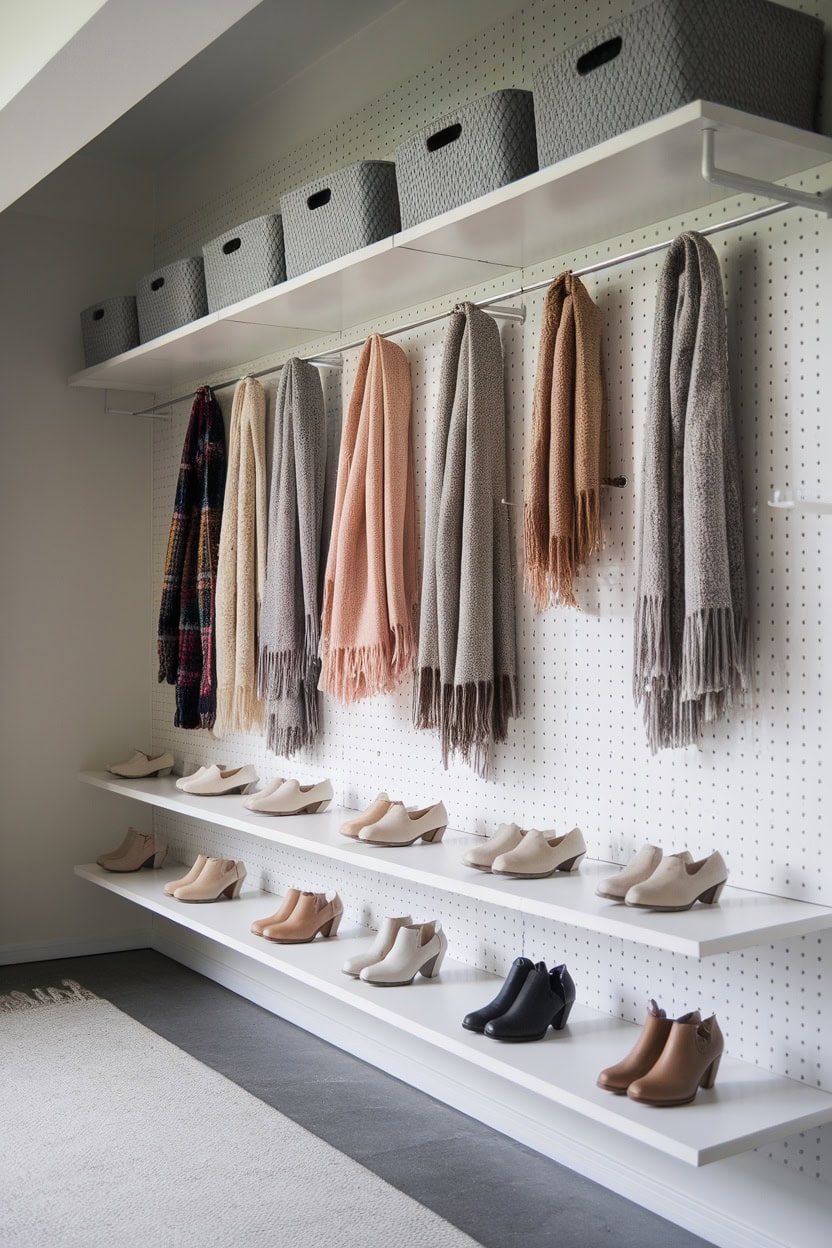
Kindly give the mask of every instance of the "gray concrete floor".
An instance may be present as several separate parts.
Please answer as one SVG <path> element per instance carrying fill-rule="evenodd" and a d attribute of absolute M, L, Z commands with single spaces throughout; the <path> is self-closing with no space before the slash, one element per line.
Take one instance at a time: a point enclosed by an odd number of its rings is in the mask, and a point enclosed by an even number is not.
<path fill-rule="evenodd" d="M 108 955 L 0 967 L 0 993 L 54 985 L 67 977 L 75 980 L 326 1141 L 470 1235 L 485 1248 L 663 1248 L 703 1248 L 704 1241 L 263 1010 L 209 980 L 149 949 Z"/>

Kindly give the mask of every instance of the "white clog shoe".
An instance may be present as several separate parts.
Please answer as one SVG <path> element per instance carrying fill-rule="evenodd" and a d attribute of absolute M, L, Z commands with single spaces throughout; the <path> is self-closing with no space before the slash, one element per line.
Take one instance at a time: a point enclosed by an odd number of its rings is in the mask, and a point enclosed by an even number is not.
<path fill-rule="evenodd" d="M 597 885 L 596 893 L 599 897 L 623 903 L 628 890 L 650 878 L 661 863 L 664 852 L 659 848 L 648 844 L 643 846 L 624 868 L 617 874 L 602 879 Z M 684 862 L 690 863 L 693 859 L 687 850 L 672 856 L 680 858 Z"/>
<path fill-rule="evenodd" d="M 153 776 L 166 776 L 170 774 L 175 762 L 174 756 L 169 752 L 165 752 L 158 756 L 151 757 L 142 751 L 136 749 L 129 758 L 120 762 L 111 764 L 108 768 L 109 773 L 124 778 L 145 778 Z"/>
<path fill-rule="evenodd" d="M 696 862 L 684 861 L 682 856 L 673 855 L 666 857 L 648 879 L 630 888 L 625 896 L 625 904 L 662 911 L 679 911 L 689 909 L 698 901 L 706 905 L 717 905 L 728 876 L 727 865 L 719 852 L 715 852 L 708 857 Z"/>
<path fill-rule="evenodd" d="M 492 874 L 521 878 L 544 878 L 559 872 L 567 873 L 578 869 L 586 853 L 586 846 L 580 829 L 574 827 L 569 833 L 559 836 L 551 832 L 540 831 L 535 829 L 529 830 L 515 848 L 497 857 L 492 864 Z"/>
<path fill-rule="evenodd" d="M 285 783 L 284 778 L 280 777 L 270 781 L 254 793 L 244 799 L 243 804 L 246 809 L 253 810 L 258 809 L 252 804 L 257 798 L 261 800 L 276 792 L 278 788 Z"/>
<path fill-rule="evenodd" d="M 255 766 L 249 765 L 229 770 L 221 770 L 219 766 L 214 764 L 189 777 L 184 778 L 180 786 L 181 790 L 191 795 L 210 796 L 217 796 L 241 793 L 250 785 L 256 783 L 258 778 Z"/>
<path fill-rule="evenodd" d="M 496 834 L 486 839 L 484 843 L 466 851 L 462 859 L 463 864 L 472 868 L 483 871 L 490 872 L 496 858 L 516 848 L 526 833 L 516 823 L 508 823 L 499 825 Z"/>
<path fill-rule="evenodd" d="M 254 793 L 247 803 L 247 808 L 255 813 L 278 816 L 321 813 L 327 809 L 334 796 L 333 786 L 328 779 L 315 784 L 301 785 L 296 779 L 288 779 L 272 792 L 264 795 Z"/>
<path fill-rule="evenodd" d="M 409 811 L 402 802 L 394 802 L 383 816 L 376 822 L 359 830 L 357 839 L 364 843 L 385 847 L 410 846 L 420 839 L 435 843 L 440 842 L 448 824 L 448 814 L 442 801 L 428 807 Z"/>

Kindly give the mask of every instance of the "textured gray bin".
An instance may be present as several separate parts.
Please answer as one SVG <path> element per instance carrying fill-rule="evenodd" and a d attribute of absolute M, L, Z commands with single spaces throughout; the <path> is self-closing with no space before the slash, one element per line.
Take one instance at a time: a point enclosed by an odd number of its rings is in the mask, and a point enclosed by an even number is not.
<path fill-rule="evenodd" d="M 534 94 L 540 167 L 552 164 L 699 98 L 806 129 L 812 129 L 819 86 L 824 24 L 809 15 L 763 0 L 655 0 L 651 3 L 614 22 L 593 36 L 583 39 L 534 76 Z"/>
<path fill-rule="evenodd" d="M 394 162 L 385 161 L 361 161 L 282 196 L 281 203 L 285 243 L 287 276 L 291 278 L 394 234 L 401 228 Z"/>
<path fill-rule="evenodd" d="M 406 140 L 396 151 L 397 177 L 403 229 L 449 210 L 535 171 L 538 167 L 533 97 L 531 92 L 507 88 L 481 98 L 439 119 Z"/>
<path fill-rule="evenodd" d="M 206 291 L 209 311 L 214 312 L 285 281 L 286 273 L 282 221 L 279 214 L 267 214 L 238 226 L 203 246 Z"/>
<path fill-rule="evenodd" d="M 173 262 L 140 279 L 137 285 L 137 305 L 140 339 L 143 343 L 206 315 L 208 311 L 204 274 L 203 257 L 199 256 Z"/>
<path fill-rule="evenodd" d="M 106 299 L 83 310 L 80 315 L 85 363 L 89 367 L 127 351 L 139 345 L 139 335 L 136 300 L 132 294 Z"/>

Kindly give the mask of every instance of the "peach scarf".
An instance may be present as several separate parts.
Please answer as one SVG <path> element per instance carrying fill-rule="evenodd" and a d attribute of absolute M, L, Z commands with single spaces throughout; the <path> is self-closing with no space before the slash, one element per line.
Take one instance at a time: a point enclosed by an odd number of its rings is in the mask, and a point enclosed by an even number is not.
<path fill-rule="evenodd" d="M 347 703 L 389 692 L 412 671 L 415 656 L 418 597 L 414 473 L 410 431 L 411 385 L 409 365 L 403 349 L 375 334 L 364 344 L 342 434 L 332 532 L 325 576 L 321 650 L 322 659 L 321 690 Z"/>

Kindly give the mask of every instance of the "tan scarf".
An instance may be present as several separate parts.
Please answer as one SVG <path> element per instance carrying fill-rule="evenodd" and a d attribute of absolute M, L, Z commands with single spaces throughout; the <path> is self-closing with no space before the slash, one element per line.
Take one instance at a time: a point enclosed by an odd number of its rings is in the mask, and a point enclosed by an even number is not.
<path fill-rule="evenodd" d="M 605 399 L 600 359 L 600 313 L 580 280 L 567 271 L 556 278 L 545 294 L 535 387 L 531 443 L 527 462 L 524 519 L 525 587 L 537 609 L 543 609 L 552 603 L 576 607 L 572 577 L 601 546 L 600 484 Z"/>
<path fill-rule="evenodd" d="M 267 479 L 265 469 L 265 434 L 266 396 L 263 387 L 253 378 L 242 378 L 235 390 L 232 407 L 227 477 L 218 562 L 216 616 L 217 660 L 217 716 L 214 731 L 218 737 L 233 731 L 249 732 L 263 724 L 263 706 L 257 694 L 258 649 L 257 629 L 265 575 L 267 515 Z"/>
<path fill-rule="evenodd" d="M 411 387 L 409 364 L 403 349 L 375 334 L 364 344 L 342 434 L 338 471 L 334 516 L 325 578 L 321 649 L 322 669 L 320 688 L 345 703 L 389 692 L 412 671 L 415 656 L 418 595 L 414 473 L 410 431 Z"/>

